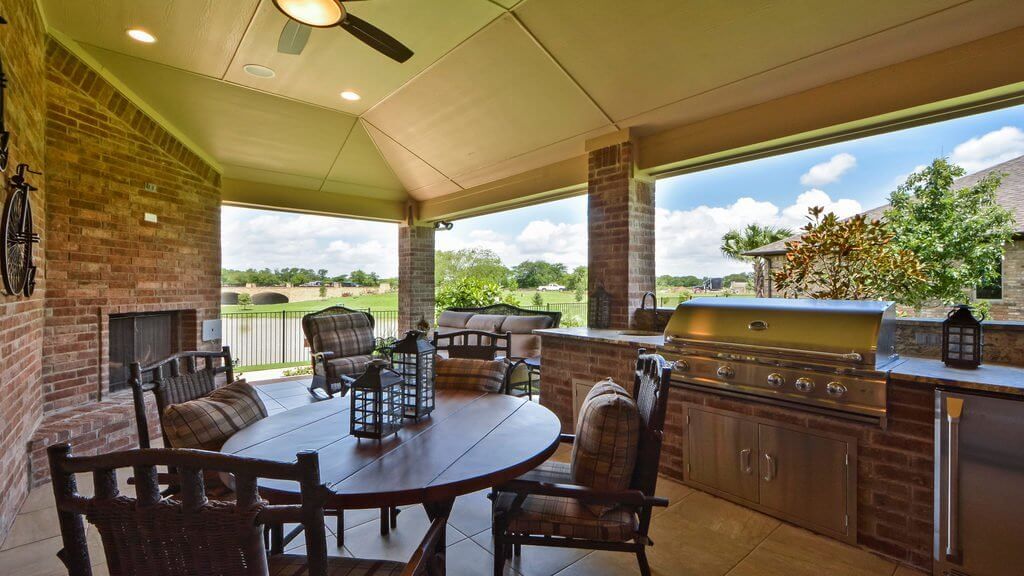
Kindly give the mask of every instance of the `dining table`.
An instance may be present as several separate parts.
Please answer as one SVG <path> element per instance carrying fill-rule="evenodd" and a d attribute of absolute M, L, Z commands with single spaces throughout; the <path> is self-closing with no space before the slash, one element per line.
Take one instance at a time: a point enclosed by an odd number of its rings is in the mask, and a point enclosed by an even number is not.
<path fill-rule="evenodd" d="M 321 481 L 330 489 L 326 507 L 341 510 L 395 507 L 421 503 L 431 520 L 448 515 L 457 497 L 507 482 L 529 471 L 548 459 L 558 447 L 561 424 L 556 415 L 536 402 L 507 395 L 464 390 L 436 390 L 434 411 L 417 421 L 407 419 L 397 433 L 379 440 L 360 438 L 350 435 L 350 396 L 339 396 L 269 416 L 234 434 L 222 447 L 222 452 L 256 458 L 292 462 L 300 450 L 316 450 L 319 455 Z M 273 503 L 298 503 L 300 498 L 298 482 L 259 479 L 260 494 Z"/>

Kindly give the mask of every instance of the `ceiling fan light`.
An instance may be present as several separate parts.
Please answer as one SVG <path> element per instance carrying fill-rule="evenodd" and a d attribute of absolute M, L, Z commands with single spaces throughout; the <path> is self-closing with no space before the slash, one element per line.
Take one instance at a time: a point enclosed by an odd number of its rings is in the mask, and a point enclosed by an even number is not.
<path fill-rule="evenodd" d="M 140 28 L 131 28 L 126 31 L 127 35 L 134 40 L 143 43 L 151 44 L 156 42 L 156 37 L 152 34 Z"/>
<path fill-rule="evenodd" d="M 276 7 L 289 18 L 306 25 L 316 27 L 329 27 L 337 25 L 345 16 L 344 8 L 339 0 L 273 0 Z"/>

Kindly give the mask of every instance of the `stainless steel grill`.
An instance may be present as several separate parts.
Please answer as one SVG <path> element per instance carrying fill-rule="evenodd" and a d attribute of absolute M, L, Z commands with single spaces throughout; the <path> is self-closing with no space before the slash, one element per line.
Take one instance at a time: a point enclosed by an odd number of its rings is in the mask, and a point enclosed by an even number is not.
<path fill-rule="evenodd" d="M 894 307 L 891 302 L 745 298 L 698 298 L 678 305 L 666 329 L 666 355 L 675 361 L 673 380 L 684 386 L 732 395 L 757 397 L 767 402 L 793 404 L 815 411 L 828 411 L 859 419 L 879 420 L 885 418 L 887 367 L 896 360 L 893 329 Z"/>

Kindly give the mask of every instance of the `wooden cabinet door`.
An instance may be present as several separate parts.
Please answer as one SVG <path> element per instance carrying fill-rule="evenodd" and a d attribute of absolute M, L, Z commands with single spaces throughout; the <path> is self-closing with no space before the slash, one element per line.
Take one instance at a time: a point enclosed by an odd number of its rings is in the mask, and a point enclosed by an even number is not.
<path fill-rule="evenodd" d="M 749 421 L 725 415 L 688 408 L 688 481 L 729 494 L 747 501 L 756 503 L 758 499 L 757 465 L 755 461 L 757 454 L 757 425 Z"/>
<path fill-rule="evenodd" d="M 808 433 L 759 423 L 758 434 L 760 453 L 758 460 L 760 505 L 782 517 L 818 530 L 842 536 L 849 534 L 849 509 L 852 484 L 848 463 L 849 445 L 845 442 Z"/>

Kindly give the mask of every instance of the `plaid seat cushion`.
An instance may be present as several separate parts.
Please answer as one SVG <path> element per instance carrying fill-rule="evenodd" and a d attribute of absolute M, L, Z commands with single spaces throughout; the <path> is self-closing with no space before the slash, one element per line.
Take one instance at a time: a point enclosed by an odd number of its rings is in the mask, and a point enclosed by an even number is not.
<path fill-rule="evenodd" d="M 608 380 L 597 384 L 587 396 L 580 410 L 571 457 L 571 471 L 572 483 L 604 490 L 621 490 L 629 488 L 636 462 L 640 436 L 640 414 L 635 402 L 623 388 Z M 590 504 L 591 511 L 598 514 L 608 509 L 608 506 Z"/>
<path fill-rule="evenodd" d="M 375 341 L 372 327 L 369 316 L 363 313 L 352 313 L 313 317 L 309 319 L 311 349 L 315 352 L 331 351 L 338 357 L 345 357 L 367 355 L 372 354 Z"/>
<path fill-rule="evenodd" d="M 209 396 L 178 404 L 173 404 L 165 409 L 162 422 L 169 446 L 176 448 L 194 448 L 218 451 L 226 440 L 236 432 L 267 416 L 267 411 L 255 388 L 243 380 L 239 380 L 213 391 Z"/>
<path fill-rule="evenodd" d="M 359 355 L 346 357 L 329 359 L 328 364 L 328 372 L 327 376 L 338 377 L 343 375 L 352 376 L 360 375 L 365 372 L 367 366 L 373 358 L 372 355 Z M 319 375 L 324 371 L 321 363 L 318 362 L 314 364 L 314 372 Z"/>
<path fill-rule="evenodd" d="M 509 517 L 508 533 L 527 535 L 555 536 L 617 542 L 626 542 L 636 537 L 638 526 L 638 518 L 632 511 L 620 508 L 614 508 L 598 515 L 574 498 L 537 495 L 526 496 L 520 510 Z M 508 511 L 512 505 L 515 495 L 511 493 L 499 493 L 495 506 L 500 510 Z"/>
<path fill-rule="evenodd" d="M 344 557 L 328 557 L 327 576 L 399 576 L 407 566 L 403 563 L 379 560 L 368 560 Z M 308 576 L 307 565 L 307 557 L 303 555 L 295 555 L 284 554 L 269 557 L 269 576 Z"/>
<path fill-rule="evenodd" d="M 505 379 L 507 367 L 505 359 L 488 360 L 461 358 L 444 358 L 438 355 L 435 359 L 435 389 L 479 390 L 489 392 L 501 392 Z"/>
<path fill-rule="evenodd" d="M 520 476 L 518 479 L 527 481 L 562 484 L 572 484 L 571 469 L 570 463 L 553 461 L 546 461 L 536 468 Z"/>

